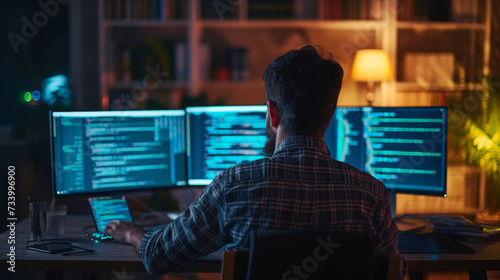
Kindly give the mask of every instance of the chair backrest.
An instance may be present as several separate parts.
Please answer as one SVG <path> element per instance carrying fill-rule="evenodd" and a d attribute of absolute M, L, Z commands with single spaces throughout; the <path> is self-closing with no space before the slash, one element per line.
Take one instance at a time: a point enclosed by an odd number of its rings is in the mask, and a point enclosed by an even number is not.
<path fill-rule="evenodd" d="M 250 238 L 250 250 L 247 276 L 247 280 L 284 279 L 302 279 L 315 280 L 332 279 L 333 275 L 337 279 L 372 279 L 374 268 L 374 251 L 372 243 L 369 237 L 365 235 L 341 232 L 313 231 L 295 231 L 266 230 L 252 232 Z"/>
<path fill-rule="evenodd" d="M 292 280 L 305 279 L 385 279 L 395 279 L 399 270 L 400 260 L 397 256 L 375 256 L 371 239 L 367 235 L 341 232 L 305 231 L 266 230 L 251 232 L 250 237 L 250 250 L 241 250 L 233 252 L 224 252 L 222 275 L 222 280 L 243 280 L 288 279 Z"/>

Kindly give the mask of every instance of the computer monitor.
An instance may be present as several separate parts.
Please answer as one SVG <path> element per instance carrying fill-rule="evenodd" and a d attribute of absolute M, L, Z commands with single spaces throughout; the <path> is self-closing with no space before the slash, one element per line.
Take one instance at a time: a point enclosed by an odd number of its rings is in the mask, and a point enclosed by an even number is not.
<path fill-rule="evenodd" d="M 443 107 L 338 107 L 326 131 L 325 140 L 333 158 L 343 161 L 371 174 L 384 183 L 391 193 L 404 193 L 446 196 L 446 180 L 447 110 Z"/>
<path fill-rule="evenodd" d="M 111 193 L 122 193 L 157 188 L 181 186 L 186 185 L 185 110 L 153 110 L 151 111 L 97 111 L 75 112 L 50 112 L 51 122 L 51 144 L 53 179 L 53 196 L 62 197 L 81 195 L 93 196 Z"/>
<path fill-rule="evenodd" d="M 267 139 L 265 131 L 267 106 L 262 105 L 254 106 L 224 106 L 202 107 L 190 107 L 186 108 L 187 141 L 188 185 L 206 186 L 217 175 L 223 170 L 240 163 L 256 160 L 264 157 L 263 148 Z"/>

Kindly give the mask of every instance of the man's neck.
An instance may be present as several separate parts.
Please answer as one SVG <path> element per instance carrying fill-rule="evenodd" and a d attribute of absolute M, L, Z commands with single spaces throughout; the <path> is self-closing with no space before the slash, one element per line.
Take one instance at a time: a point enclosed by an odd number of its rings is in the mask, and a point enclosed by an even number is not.
<path fill-rule="evenodd" d="M 291 136 L 285 132 L 284 128 L 280 125 L 279 125 L 277 129 L 276 136 L 276 142 L 275 147 L 277 148 L 281 142 L 282 141 L 288 137 Z"/>
<path fill-rule="evenodd" d="M 282 141 L 287 138 L 294 135 L 287 134 L 285 130 L 280 124 L 277 129 L 276 138 L 276 143 L 275 147 L 277 148 Z M 317 135 L 311 137 L 313 137 L 324 141 L 324 132 L 322 135 Z"/>

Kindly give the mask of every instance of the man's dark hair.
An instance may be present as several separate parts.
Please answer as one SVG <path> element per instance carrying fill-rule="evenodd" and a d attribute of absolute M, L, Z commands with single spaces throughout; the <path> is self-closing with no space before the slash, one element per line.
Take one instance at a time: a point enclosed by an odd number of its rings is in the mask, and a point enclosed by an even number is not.
<path fill-rule="evenodd" d="M 287 133 L 291 135 L 303 135 L 316 136 L 324 132 L 336 108 L 343 77 L 343 70 L 339 63 L 335 61 L 329 52 L 327 58 L 323 58 L 323 52 L 321 48 L 308 45 L 298 50 L 292 50 L 277 58 L 267 66 L 263 76 L 265 82 L 266 100 L 273 102 L 277 109 L 280 120 Z"/>

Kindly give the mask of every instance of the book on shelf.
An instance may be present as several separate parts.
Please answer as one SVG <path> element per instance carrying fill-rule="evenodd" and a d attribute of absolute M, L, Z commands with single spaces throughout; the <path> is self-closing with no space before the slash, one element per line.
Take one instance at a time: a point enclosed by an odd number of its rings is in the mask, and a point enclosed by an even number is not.
<path fill-rule="evenodd" d="M 175 45 L 175 68 L 175 74 L 174 76 L 176 81 L 181 82 L 187 82 L 189 79 L 189 55 L 188 45 L 184 42 L 176 42 Z M 199 47 L 199 76 L 202 81 L 206 81 L 210 80 L 211 56 L 211 50 L 209 45 L 205 43 L 201 43 Z"/>
<path fill-rule="evenodd" d="M 105 0 L 105 11 L 106 19 L 120 19 L 125 20 L 148 19 L 160 19 L 162 6 L 163 1 L 159 0 Z"/>
<path fill-rule="evenodd" d="M 292 19 L 295 17 L 294 12 L 295 0 L 248 0 L 248 19 Z"/>
<path fill-rule="evenodd" d="M 228 52 L 229 52 L 229 66 L 230 76 L 232 81 L 249 81 L 248 53 L 248 49 L 243 47 L 230 48 Z"/>
<path fill-rule="evenodd" d="M 114 78 L 108 80 L 108 85 L 113 88 L 113 81 L 119 84 L 126 85 L 130 85 L 140 83 L 145 85 L 145 87 L 154 87 L 166 81 L 171 81 L 176 79 L 179 71 L 175 69 L 177 56 L 176 52 L 179 51 L 176 47 L 176 42 L 171 40 L 166 39 L 164 40 L 147 40 L 146 42 L 133 44 L 121 45 L 107 52 L 106 64 L 108 64 L 106 68 L 108 72 L 114 72 L 108 75 Z"/>
<path fill-rule="evenodd" d="M 189 63 L 188 59 L 188 47 L 186 43 L 187 42 L 179 42 L 175 43 L 175 77 L 177 81 L 183 82 L 187 82 L 189 77 L 188 74 L 188 68 L 189 70 L 188 63 Z"/>
<path fill-rule="evenodd" d="M 221 21 L 226 20 L 233 20 L 239 18 L 239 5 L 237 1 L 219 1 L 200 1 L 201 7 L 201 19 L 206 20 L 216 20 L 216 19 Z"/>
<path fill-rule="evenodd" d="M 381 19 L 382 9 L 382 0 L 325 0 L 324 5 L 325 5 L 324 12 L 324 19 L 329 20 L 358 20 L 377 19 Z"/>
<path fill-rule="evenodd" d="M 452 21 L 457 22 L 477 22 L 478 14 L 478 0 L 451 0 L 451 4 L 452 6 L 450 12 L 450 16 Z"/>
<path fill-rule="evenodd" d="M 210 46 L 206 43 L 201 43 L 203 44 L 200 44 L 199 54 L 200 64 L 199 62 L 200 79 L 203 81 L 208 81 L 210 80 L 211 72 L 211 50 Z"/>
<path fill-rule="evenodd" d="M 105 15 L 106 19 L 119 20 L 136 20 L 153 19 L 157 20 L 168 19 L 172 20 L 175 19 L 183 19 L 187 18 L 187 1 L 183 0 L 104 0 Z"/>
<path fill-rule="evenodd" d="M 454 83 L 455 62 L 453 53 L 444 52 L 440 53 L 423 53 L 405 52 L 403 63 L 404 63 L 403 72 L 405 82 L 415 83 L 420 86 L 425 87 L 453 87 Z"/>
<path fill-rule="evenodd" d="M 401 0 L 397 16 L 399 21 L 419 21 L 426 22 L 424 21 L 447 22 L 466 22 L 473 23 L 477 22 L 478 16 L 478 0 L 435 0 L 431 2 L 430 0 Z"/>
<path fill-rule="evenodd" d="M 317 17 L 317 1 L 303 0 L 295 0 L 294 6 L 294 10 L 295 18 L 300 19 L 316 19 Z"/>

